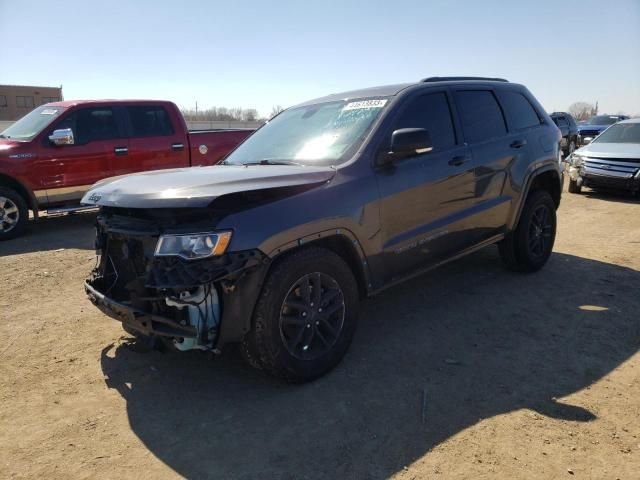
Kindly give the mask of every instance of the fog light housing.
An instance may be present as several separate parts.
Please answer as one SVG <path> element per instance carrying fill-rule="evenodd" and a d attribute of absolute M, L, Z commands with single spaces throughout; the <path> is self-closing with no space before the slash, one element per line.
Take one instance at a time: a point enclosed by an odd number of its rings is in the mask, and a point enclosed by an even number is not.
<path fill-rule="evenodd" d="M 155 256 L 173 256 L 182 258 L 186 260 L 192 260 L 205 258 L 222 255 L 226 250 L 230 242 L 232 232 L 225 232 L 185 234 L 165 235 L 160 236 L 155 251 Z"/>

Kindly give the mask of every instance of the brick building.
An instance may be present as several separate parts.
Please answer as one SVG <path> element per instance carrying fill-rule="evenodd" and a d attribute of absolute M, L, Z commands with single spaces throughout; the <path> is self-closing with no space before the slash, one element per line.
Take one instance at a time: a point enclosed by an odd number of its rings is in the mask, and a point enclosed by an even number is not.
<path fill-rule="evenodd" d="M 62 87 L 49 87 L 29 86 L 7 85 L 0 85 L 0 121 L 13 121 L 17 120 L 32 110 L 36 107 L 51 102 L 63 100 L 62 91 Z"/>

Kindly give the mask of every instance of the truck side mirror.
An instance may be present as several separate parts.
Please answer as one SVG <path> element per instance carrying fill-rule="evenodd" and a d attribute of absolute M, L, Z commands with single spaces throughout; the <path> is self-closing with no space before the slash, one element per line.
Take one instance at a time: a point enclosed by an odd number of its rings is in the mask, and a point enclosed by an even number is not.
<path fill-rule="evenodd" d="M 396 130 L 392 133 L 391 140 L 390 151 L 383 154 L 380 158 L 380 164 L 389 163 L 393 161 L 411 157 L 430 152 L 433 148 L 429 132 L 425 129 L 421 128 L 404 128 Z"/>
<path fill-rule="evenodd" d="M 49 139 L 55 146 L 71 145 L 75 144 L 73 132 L 71 128 L 60 129 L 54 130 L 50 136 L 49 135 Z"/>

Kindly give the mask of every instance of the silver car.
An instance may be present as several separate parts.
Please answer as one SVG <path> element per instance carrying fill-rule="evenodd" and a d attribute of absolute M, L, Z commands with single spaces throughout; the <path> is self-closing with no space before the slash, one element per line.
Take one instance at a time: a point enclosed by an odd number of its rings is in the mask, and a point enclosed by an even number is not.
<path fill-rule="evenodd" d="M 636 195 L 640 195 L 640 118 L 622 121 L 610 126 L 594 139 L 590 144 L 576 150 L 568 160 L 569 186 L 569 193 L 580 193 L 583 185 L 596 189 L 621 190 L 630 192 Z"/>

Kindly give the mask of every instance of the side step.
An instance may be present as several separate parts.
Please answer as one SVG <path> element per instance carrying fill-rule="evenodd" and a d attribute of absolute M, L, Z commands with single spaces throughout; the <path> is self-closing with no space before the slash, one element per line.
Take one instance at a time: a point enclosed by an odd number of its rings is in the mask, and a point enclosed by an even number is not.
<path fill-rule="evenodd" d="M 72 213 L 90 211 L 96 211 L 99 207 L 89 206 L 81 206 L 78 205 L 74 206 L 70 206 L 58 207 L 45 210 L 47 216 L 54 216 L 61 215 L 67 213 Z"/>

